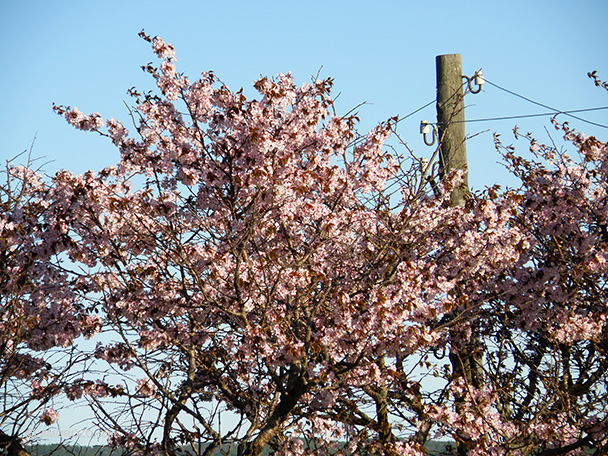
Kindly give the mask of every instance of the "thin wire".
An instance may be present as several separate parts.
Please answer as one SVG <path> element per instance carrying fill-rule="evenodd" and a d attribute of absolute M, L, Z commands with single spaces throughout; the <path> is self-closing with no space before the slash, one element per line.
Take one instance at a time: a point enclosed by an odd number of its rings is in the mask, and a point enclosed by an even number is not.
<path fill-rule="evenodd" d="M 398 123 L 408 118 L 431 105 L 437 101 L 437 97 L 426 104 L 419 108 L 404 116 L 398 118 L 394 123 Z M 457 89 L 446 101 L 446 103 L 452 99 L 454 97 L 458 95 L 458 91 Z M 468 83 L 463 81 L 459 89 L 463 87 Z"/>
<path fill-rule="evenodd" d="M 464 121 L 454 121 L 454 123 L 465 123 L 480 122 L 493 121 L 508 120 L 524 118 L 529 118 L 547 116 L 562 114 L 566 114 L 567 115 L 571 113 L 587 112 L 608 109 L 608 105 L 603 107 L 601 107 L 562 111 L 556 111 L 541 113 L 521 115 L 517 115 L 496 117 L 483 118 L 475 119 L 467 119 Z M 429 122 L 429 125 L 437 125 L 437 123 Z"/>
<path fill-rule="evenodd" d="M 525 100 L 531 103 L 545 108 L 551 110 L 551 112 L 531 114 L 495 117 L 475 119 L 460 121 L 454 121 L 454 123 L 468 123 L 507 120 L 538 117 L 563 114 L 589 124 L 604 128 L 608 128 L 608 126 L 587 120 L 577 116 L 572 113 L 588 112 L 608 109 L 608 106 L 592 108 L 581 109 L 562 111 L 535 101 L 524 96 L 504 88 L 488 80 L 484 76 L 484 81 L 493 86 L 508 93 Z M 404 116 L 400 116 L 395 122 L 396 124 L 406 119 L 423 110 L 436 102 L 436 98 Z M 351 142 L 350 146 L 355 146 L 364 141 L 366 137 L 362 135 Z M 429 122 L 429 125 L 437 125 L 437 122 Z M 455 93 L 452 97 L 456 95 Z"/>
<path fill-rule="evenodd" d="M 398 118 L 396 122 L 394 123 L 398 123 L 410 117 L 415 114 L 431 105 L 436 102 L 436 99 L 433 99 L 433 100 L 419 108 L 404 116 Z"/>
<path fill-rule="evenodd" d="M 398 118 L 394 123 L 396 124 L 412 116 L 422 110 L 426 108 L 436 102 L 436 99 L 434 99 L 429 102 L 406 115 Z M 356 146 L 362 142 L 365 141 L 366 137 L 362 135 L 352 141 L 349 145 L 349 147 L 353 147 Z"/>
<path fill-rule="evenodd" d="M 485 82 L 493 86 L 510 94 L 525 100 L 536 105 L 543 107 L 552 111 L 556 114 L 564 114 L 568 116 L 583 122 L 596 126 L 608 129 L 608 126 L 587 120 L 569 113 L 571 111 L 562 111 L 544 104 L 538 102 L 517 93 L 504 88 L 484 78 Z"/>

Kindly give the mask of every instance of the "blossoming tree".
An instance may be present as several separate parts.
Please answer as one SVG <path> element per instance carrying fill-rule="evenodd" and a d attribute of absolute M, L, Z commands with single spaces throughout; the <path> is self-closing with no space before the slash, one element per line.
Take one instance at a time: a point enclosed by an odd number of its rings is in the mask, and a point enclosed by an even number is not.
<path fill-rule="evenodd" d="M 99 320 L 91 316 L 76 298 L 79 285 L 76 278 L 64 270 L 61 255 L 68 246 L 67 226 L 55 223 L 51 216 L 52 203 L 48 198 L 48 188 L 29 166 L 16 166 L 9 162 L 3 174 L 5 180 L 0 188 L 0 385 L 2 392 L 0 403 L 0 449 L 12 455 L 23 454 L 22 439 L 28 435 L 34 436 L 40 424 L 52 424 L 57 418 L 57 413 L 52 407 L 52 401 L 78 374 L 71 369 L 81 360 L 70 349 L 75 337 L 93 335 L 99 328 Z"/>
<path fill-rule="evenodd" d="M 46 195 L 53 224 L 60 228 L 78 280 L 68 286 L 84 303 L 92 301 L 113 341 L 100 344 L 92 355 L 114 367 L 122 381 L 84 376 L 64 389 L 72 400 L 86 394 L 101 426 L 113 433 L 111 444 L 145 454 L 209 454 L 236 450 L 243 455 L 259 455 L 268 447 L 277 454 L 422 454 L 429 438 L 453 437 L 459 454 L 565 454 L 587 448 L 606 450 L 606 308 L 604 299 L 606 239 L 606 144 L 567 130 L 567 137 L 583 155 L 579 164 L 533 142 L 532 149 L 551 165 L 523 161 L 508 150 L 504 157 L 523 184 L 523 189 L 503 192 L 493 189 L 469 197 L 461 208 L 449 205 L 449 191 L 458 174 L 446 179 L 438 193 L 427 194 L 417 162 L 385 152 L 391 123 L 382 124 L 360 139 L 355 134 L 356 118 L 333 114 L 329 80 L 296 86 L 290 75 L 256 81 L 257 100 L 229 90 L 209 72 L 193 83 L 176 71 L 174 49 L 160 39 L 143 34 L 162 63 L 144 67 L 155 79 L 160 93 L 134 91 L 133 134 L 119 121 L 61 106 L 54 108 L 77 128 L 106 135 L 122 152 L 117 165 L 78 176 L 64 170 L 53 177 Z"/>

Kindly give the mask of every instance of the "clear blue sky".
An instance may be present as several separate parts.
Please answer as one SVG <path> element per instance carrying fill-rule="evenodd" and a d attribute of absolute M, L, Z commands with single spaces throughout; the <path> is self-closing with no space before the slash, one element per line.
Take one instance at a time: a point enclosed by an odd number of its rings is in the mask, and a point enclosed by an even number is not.
<path fill-rule="evenodd" d="M 232 89 L 244 88 L 247 95 L 253 95 L 252 82 L 260 76 L 292 71 L 297 82 L 309 81 L 322 67 L 321 76 L 334 77 L 338 112 L 345 113 L 363 101 L 369 103 L 359 110 L 363 131 L 392 115 L 405 115 L 435 98 L 435 55 L 462 53 L 464 74 L 471 75 L 481 67 L 488 80 L 539 102 L 563 110 L 608 106 L 608 93 L 596 88 L 585 74 L 595 69 L 603 79 L 608 79 L 608 0 L 599 0 L 395 1 L 206 1 L 109 0 L 101 1 L 0 0 L 0 40 L 4 54 L 0 74 L 0 160 L 5 160 L 28 148 L 37 135 L 33 155 L 51 161 L 45 169 L 50 172 L 63 167 L 78 172 L 102 167 L 117 161 L 118 153 L 107 140 L 93 134 L 76 131 L 51 111 L 53 102 L 128 121 L 126 92 L 132 85 L 144 90 L 153 89 L 153 79 L 140 70 L 140 66 L 154 59 L 148 44 L 136 36 L 143 27 L 149 35 L 159 35 L 176 47 L 178 68 L 193 80 L 202 70 L 212 70 Z M 467 142 L 471 183 L 476 189 L 508 180 L 496 162 L 498 158 L 493 146 L 492 133 L 500 132 L 508 143 L 513 141 L 511 131 L 515 124 L 547 141 L 544 125 L 548 125 L 548 117 L 467 124 L 469 136 L 487 130 Z M 545 110 L 486 85 L 482 94 L 467 96 L 466 119 L 539 113 Z M 435 120 L 435 105 L 399 124 L 399 132 L 417 154 L 431 153 L 418 132 L 420 119 Z M 608 130 L 572 120 L 570 125 L 606 141 Z M 580 114 L 589 120 L 608 125 L 608 110 Z"/>
<path fill-rule="evenodd" d="M 115 161 L 118 155 L 109 142 L 90 133 L 76 132 L 51 110 L 53 102 L 128 121 L 124 100 L 129 102 L 127 88 L 153 89 L 153 81 L 139 66 L 154 59 L 148 44 L 136 36 L 143 27 L 149 35 L 158 35 L 176 46 L 179 69 L 194 79 L 202 70 L 212 70 L 234 90 L 244 87 L 247 94 L 253 95 L 252 82 L 260 76 L 292 71 L 298 83 L 307 81 L 321 69 L 321 75 L 335 78 L 338 111 L 344 113 L 363 101 L 369 103 L 359 110 L 363 130 L 392 115 L 406 115 L 435 97 L 435 55 L 460 52 L 463 58 L 463 73 L 471 75 L 481 67 L 488 80 L 542 103 L 563 110 L 608 106 L 608 94 L 594 87 L 585 74 L 593 69 L 608 80 L 608 0 L 486 1 L 311 1 L 305 2 L 271 1 L 71 1 L 1 0 L 0 5 L 0 40 L 4 52 L 0 83 L 0 136 L 0 159 L 9 158 L 28 148 L 37 134 L 34 154 L 54 161 L 45 167 L 50 172 L 62 167 L 76 171 L 99 168 Z M 512 141 L 511 128 L 516 124 L 546 140 L 546 118 L 467 124 L 467 134 L 490 130 L 467 142 L 472 185 L 478 189 L 502 180 L 492 142 L 492 132 L 501 132 L 508 143 Z M 467 97 L 467 119 L 537 113 L 545 110 L 486 85 L 483 93 Z M 435 109 L 433 105 L 399 125 L 399 131 L 417 154 L 429 153 L 418 132 L 420 119 L 435 120 Z M 607 130 L 572 120 L 572 126 L 605 139 Z M 580 115 L 601 124 L 608 124 L 608 110 Z"/>
<path fill-rule="evenodd" d="M 486 1 L 316 1 L 300 2 L 278 1 L 69 1 L 1 0 L 0 5 L 0 41 L 5 54 L 0 75 L 0 136 L 0 160 L 11 157 L 29 147 L 36 134 L 35 155 L 54 161 L 45 167 L 50 172 L 62 167 L 79 172 L 113 163 L 119 156 L 108 141 L 89 133 L 75 131 L 50 110 L 53 102 L 128 121 L 124 100 L 129 102 L 127 88 L 153 89 L 153 80 L 139 69 L 154 58 L 147 43 L 136 36 L 143 27 L 149 35 L 159 35 L 176 47 L 179 69 L 194 79 L 202 70 L 212 70 L 232 89 L 244 88 L 247 94 L 254 95 L 251 85 L 258 76 L 292 71 L 298 83 L 307 81 L 321 69 L 321 75 L 335 78 L 338 111 L 344 113 L 363 101 L 369 103 L 359 110 L 363 130 L 392 115 L 405 115 L 435 98 L 435 55 L 462 53 L 464 73 L 470 75 L 481 67 L 488 80 L 542 103 L 563 110 L 608 106 L 608 94 L 595 87 L 585 74 L 593 69 L 608 80 L 608 0 Z M 468 135 L 490 130 L 468 141 L 468 151 L 472 185 L 478 189 L 502 180 L 492 142 L 492 132 L 499 132 L 511 143 L 511 129 L 515 124 L 546 139 L 547 118 L 467 124 Z M 467 97 L 467 119 L 539 113 L 545 110 L 486 85 L 483 93 Z M 435 120 L 435 109 L 433 105 L 399 125 L 399 131 L 417 154 L 429 153 L 418 132 L 420 119 Z M 607 130 L 572 120 L 572 126 L 606 139 Z M 580 115 L 601 124 L 608 124 L 608 110 Z"/>

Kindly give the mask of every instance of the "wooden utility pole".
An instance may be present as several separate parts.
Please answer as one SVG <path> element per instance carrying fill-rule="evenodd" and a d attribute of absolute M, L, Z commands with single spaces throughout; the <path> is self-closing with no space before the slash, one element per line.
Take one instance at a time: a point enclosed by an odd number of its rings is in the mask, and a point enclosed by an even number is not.
<path fill-rule="evenodd" d="M 458 169 L 465 169 L 464 180 L 453 188 L 451 195 L 451 205 L 456 206 L 462 206 L 465 202 L 465 195 L 469 193 L 466 148 L 463 80 L 461 54 L 449 54 L 436 56 L 437 90 L 437 111 L 438 135 L 440 150 L 440 176 L 442 180 L 451 172 Z M 470 341 L 459 341 L 453 342 L 449 356 L 452 367 L 452 374 L 454 378 L 460 377 L 468 384 L 479 389 L 482 376 L 480 354 L 476 351 L 480 344 L 479 337 L 473 328 L 473 334 Z M 468 436 L 458 431 L 457 454 L 461 456 L 465 456 L 472 444 Z M 462 408 L 463 397 L 455 397 L 456 409 Z M 475 317 L 472 314 L 470 323 L 472 327 L 476 328 Z M 456 310 L 458 312 L 467 313 L 466 305 Z"/>
<path fill-rule="evenodd" d="M 438 136 L 440 143 L 440 175 L 442 179 L 453 170 L 460 169 L 466 169 L 467 163 L 465 137 L 464 95 L 462 77 L 462 63 L 460 54 L 449 54 L 436 56 L 437 92 L 437 110 Z M 464 205 L 464 195 L 469 193 L 468 178 L 468 172 L 465 171 L 464 181 L 453 189 L 451 196 L 452 204 L 456 206 Z"/>

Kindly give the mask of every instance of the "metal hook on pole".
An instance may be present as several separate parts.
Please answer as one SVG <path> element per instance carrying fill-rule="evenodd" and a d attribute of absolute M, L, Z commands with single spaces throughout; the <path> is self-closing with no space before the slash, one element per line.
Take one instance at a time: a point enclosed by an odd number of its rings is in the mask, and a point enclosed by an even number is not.
<path fill-rule="evenodd" d="M 428 146 L 432 146 L 435 144 L 437 135 L 436 132 L 436 128 L 429 123 L 428 121 L 424 120 L 420 122 L 420 132 L 423 136 L 424 143 Z M 429 143 L 427 136 L 427 135 L 432 132 L 432 139 Z"/>
<path fill-rule="evenodd" d="M 485 81 L 482 70 L 477 70 L 474 75 L 470 78 L 466 76 L 461 77 L 466 80 L 467 84 L 468 91 L 474 94 L 476 94 L 480 92 Z M 473 82 L 477 87 L 475 88 L 471 87 Z"/>

